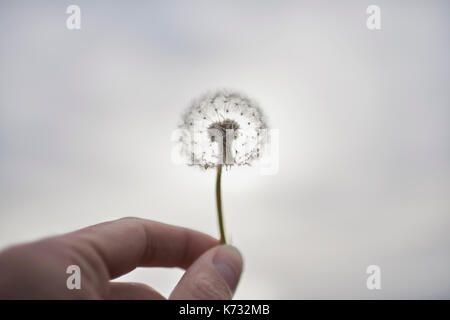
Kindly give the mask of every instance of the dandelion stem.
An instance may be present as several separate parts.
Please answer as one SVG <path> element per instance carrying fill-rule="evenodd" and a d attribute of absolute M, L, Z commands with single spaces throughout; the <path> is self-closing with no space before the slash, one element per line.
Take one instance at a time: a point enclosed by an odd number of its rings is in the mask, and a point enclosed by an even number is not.
<path fill-rule="evenodd" d="M 218 215 L 218 219 L 220 234 L 220 242 L 221 244 L 225 244 L 226 242 L 224 229 L 223 218 L 222 204 L 221 197 L 221 182 L 222 164 L 219 164 L 217 167 L 216 191 L 216 196 Z"/>

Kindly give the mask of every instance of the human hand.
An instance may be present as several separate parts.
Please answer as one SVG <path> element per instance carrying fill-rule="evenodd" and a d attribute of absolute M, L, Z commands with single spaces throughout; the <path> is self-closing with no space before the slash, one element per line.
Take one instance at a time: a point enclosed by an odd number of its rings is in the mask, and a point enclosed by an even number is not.
<path fill-rule="evenodd" d="M 12 247 L 0 253 L 0 299 L 165 299 L 161 294 L 147 285 L 138 283 L 112 282 L 111 280 L 127 273 L 138 267 L 179 267 L 185 269 L 185 273 L 170 295 L 169 299 L 231 299 L 240 277 L 242 269 L 242 258 L 234 247 L 219 244 L 218 240 L 199 232 L 188 229 L 137 218 L 124 218 L 119 220 L 99 224 L 66 234 Z M 67 279 L 70 275 L 65 272 L 69 265 L 78 265 L 81 271 L 81 289 L 69 290 L 66 284 Z"/>

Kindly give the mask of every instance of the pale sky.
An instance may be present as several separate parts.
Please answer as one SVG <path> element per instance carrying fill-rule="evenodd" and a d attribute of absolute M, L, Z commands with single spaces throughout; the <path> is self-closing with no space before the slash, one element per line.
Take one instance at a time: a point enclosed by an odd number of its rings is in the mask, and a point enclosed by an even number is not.
<path fill-rule="evenodd" d="M 238 168 L 223 173 L 223 199 L 227 235 L 244 256 L 244 272 L 235 297 L 241 299 L 450 298 L 450 126 L 449 1 L 144 1 L 135 3 L 103 1 L 0 1 L 0 249 L 11 244 L 78 229 L 85 226 L 126 216 L 135 216 L 192 228 L 218 237 L 214 191 L 215 173 L 172 163 L 170 137 L 188 103 L 202 92 L 217 88 L 234 88 L 254 98 L 268 115 L 270 128 L 280 129 L 279 172 L 274 175 L 262 175 L 254 168 Z M 140 269 L 120 279 L 150 284 L 167 296 L 183 273 L 178 269 Z M 77 3 L 81 9 L 81 30 L 66 29 L 66 6 Z M 381 269 L 382 290 L 366 289 L 366 267 L 377 264 Z M 366 8 L 373 3 L 381 7 L 381 30 L 366 29 Z"/>

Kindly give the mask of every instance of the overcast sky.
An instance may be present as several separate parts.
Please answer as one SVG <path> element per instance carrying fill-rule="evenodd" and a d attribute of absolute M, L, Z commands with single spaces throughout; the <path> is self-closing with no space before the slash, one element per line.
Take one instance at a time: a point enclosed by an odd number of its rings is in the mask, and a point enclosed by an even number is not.
<path fill-rule="evenodd" d="M 207 90 L 224 87 L 237 89 L 257 100 L 268 116 L 270 128 L 280 129 L 279 172 L 274 175 L 260 175 L 256 168 L 232 169 L 223 173 L 223 199 L 227 235 L 245 258 L 244 273 L 235 298 L 250 299 L 355 298 L 450 298 L 450 128 L 449 1 L 144 1 L 140 2 L 84 1 L 0 1 L 0 248 L 15 243 L 73 230 L 92 224 L 131 215 L 193 228 L 218 237 L 214 191 L 215 173 L 171 163 L 171 135 L 189 101 Z M 179 269 L 138 269 L 121 279 L 145 282 L 167 295 L 183 273 Z M 72 3 L 81 7 L 81 30 L 66 29 L 66 7 Z M 366 267 L 374 264 L 380 266 L 382 290 L 366 289 Z M 381 8 L 381 30 L 368 31 L 366 8 L 373 3 Z"/>

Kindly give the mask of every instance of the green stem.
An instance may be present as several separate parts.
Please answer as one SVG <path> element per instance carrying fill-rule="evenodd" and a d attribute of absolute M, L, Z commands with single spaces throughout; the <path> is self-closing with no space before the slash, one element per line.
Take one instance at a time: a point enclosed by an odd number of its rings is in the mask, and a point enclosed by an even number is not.
<path fill-rule="evenodd" d="M 222 205 L 221 196 L 221 182 L 222 164 L 219 164 L 217 168 L 216 190 L 216 198 L 218 214 L 218 219 L 220 234 L 220 243 L 222 244 L 226 244 L 225 234 L 224 230 L 223 217 Z"/>

